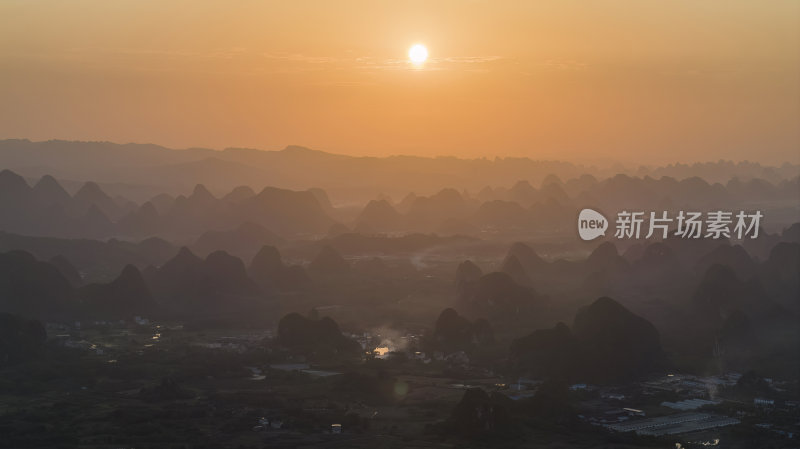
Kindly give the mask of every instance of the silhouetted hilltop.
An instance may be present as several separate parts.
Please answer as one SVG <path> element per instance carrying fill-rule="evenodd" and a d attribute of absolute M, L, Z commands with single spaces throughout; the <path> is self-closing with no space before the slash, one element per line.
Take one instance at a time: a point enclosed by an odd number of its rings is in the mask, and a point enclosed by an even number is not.
<path fill-rule="evenodd" d="M 55 267 L 73 287 L 77 287 L 83 283 L 82 277 L 78 271 L 67 258 L 59 254 L 49 260 L 49 263 Z"/>
<path fill-rule="evenodd" d="M 223 200 L 238 203 L 251 198 L 255 196 L 256 192 L 249 186 L 237 186 L 222 198 Z"/>
<path fill-rule="evenodd" d="M 455 284 L 457 292 L 460 295 L 466 292 L 470 285 L 478 280 L 483 275 L 483 271 L 476 264 L 469 260 L 460 263 L 457 268 L 455 274 Z"/>
<path fill-rule="evenodd" d="M 506 432 L 511 428 L 512 422 L 510 411 L 512 405 L 510 399 L 496 392 L 488 394 L 481 388 L 468 388 L 452 412 L 447 421 L 442 424 L 442 430 L 447 433 L 467 437 L 475 437 L 500 434 Z"/>
<path fill-rule="evenodd" d="M 354 228 L 356 232 L 363 233 L 372 233 L 391 232 L 405 229 L 404 228 L 405 219 L 385 200 L 372 200 L 363 209 L 356 220 Z"/>
<path fill-rule="evenodd" d="M 405 218 L 409 230 L 425 232 L 429 232 L 439 227 L 449 219 L 458 219 L 465 218 L 473 212 L 478 206 L 475 202 L 469 200 L 465 200 L 459 192 L 451 188 L 446 188 L 429 197 L 425 197 L 419 196 L 415 198 L 408 211 Z"/>
<path fill-rule="evenodd" d="M 639 316 L 634 314 L 613 299 L 606 297 L 602 297 L 583 309 L 579 310 L 575 317 L 573 332 L 586 357 L 585 365 L 588 375 L 600 382 L 614 382 L 644 374 L 649 370 L 654 368 L 654 364 L 663 356 L 658 331 L 650 322 Z"/>
<path fill-rule="evenodd" d="M 451 308 L 447 308 L 440 314 L 435 323 L 434 331 L 431 339 L 429 343 L 430 347 L 429 350 L 437 350 L 447 354 L 459 351 L 469 351 L 477 345 L 490 343 L 494 342 L 494 337 L 492 329 L 490 325 L 486 320 L 480 319 L 472 322 L 458 314 L 457 311 Z"/>
<path fill-rule="evenodd" d="M 241 203 L 243 207 L 243 218 L 262 225 L 281 235 L 290 235 L 298 233 L 307 233 L 324 234 L 334 222 L 324 211 L 314 194 L 308 191 L 294 191 L 268 187 L 255 196 Z"/>
<path fill-rule="evenodd" d="M 519 180 L 505 193 L 505 195 L 509 201 L 517 203 L 524 207 L 528 207 L 539 199 L 537 190 L 526 180 Z M 491 191 L 487 191 L 482 194 L 485 196 L 489 196 Z"/>
<path fill-rule="evenodd" d="M 773 297 L 796 314 L 800 313 L 800 243 L 780 242 L 770 252 L 769 257 L 760 268 L 759 277 Z"/>
<path fill-rule="evenodd" d="M 285 267 L 280 254 L 276 247 L 270 246 L 262 246 L 258 253 L 254 257 L 249 268 L 249 272 L 252 278 L 258 282 L 274 283 L 281 275 Z"/>
<path fill-rule="evenodd" d="M 739 278 L 747 278 L 751 277 L 756 273 L 757 265 L 741 245 L 721 245 L 701 258 L 698 263 L 696 270 L 699 272 L 706 272 L 712 265 L 725 265 L 732 269 Z"/>
<path fill-rule="evenodd" d="M 794 223 L 782 231 L 782 238 L 784 241 L 791 242 L 800 243 L 800 223 Z"/>
<path fill-rule="evenodd" d="M 26 319 L 16 315 L 0 312 L 0 367 L 4 367 L 37 357 L 43 351 L 47 335 L 45 329 L 39 321 Z"/>
<path fill-rule="evenodd" d="M 402 214 L 408 213 L 412 206 L 416 201 L 418 197 L 415 192 L 410 192 L 404 196 L 402 200 L 394 206 L 397 211 Z"/>
<path fill-rule="evenodd" d="M 188 315 L 239 314 L 262 305 L 264 299 L 260 290 L 249 277 L 241 260 L 222 251 L 217 251 L 211 254 L 204 260 L 196 256 L 184 246 L 178 254 L 156 270 L 148 281 L 157 300 L 168 309 Z"/>
<path fill-rule="evenodd" d="M 506 260 L 512 257 L 516 258 L 519 263 L 528 275 L 533 276 L 540 275 L 543 270 L 547 268 L 547 262 L 540 257 L 532 248 L 522 243 L 518 242 L 512 245 L 507 253 Z"/>
<path fill-rule="evenodd" d="M 121 218 L 117 224 L 119 232 L 124 235 L 135 237 L 158 235 L 162 232 L 162 225 L 161 214 L 152 201 L 148 201 L 136 210 L 130 212 Z"/>
<path fill-rule="evenodd" d="M 107 284 L 91 284 L 79 289 L 77 295 L 82 303 L 85 313 L 97 319 L 129 319 L 134 316 L 143 316 L 152 317 L 157 311 L 158 307 L 140 271 L 134 265 L 127 265 L 116 279 Z"/>
<path fill-rule="evenodd" d="M 192 236 L 198 236 L 207 231 L 231 230 L 249 222 L 287 235 L 324 233 L 334 222 L 325 212 L 333 210 L 325 193 L 317 189 L 316 194 L 310 191 L 299 192 L 267 187 L 256 196 L 249 187 L 241 187 L 222 198 L 217 198 L 202 184 L 196 185 L 191 195 L 174 198 L 166 194 L 159 195 L 139 206 L 123 198 L 115 199 L 105 193 L 96 182 L 87 182 L 71 197 L 52 176 L 42 177 L 32 189 L 20 175 L 5 169 L 0 174 L 0 230 L 36 236 L 102 238 L 117 236 L 141 238 L 157 235 L 169 238 Z"/>
<path fill-rule="evenodd" d="M 447 187 L 430 196 L 410 194 L 395 207 L 384 200 L 368 202 L 359 212 L 356 206 L 334 207 L 326 191 L 316 188 L 298 191 L 266 186 L 257 193 L 240 182 L 227 194 L 217 198 L 204 184 L 197 183 L 190 195 L 173 197 L 166 192 L 138 205 L 118 195 L 113 197 L 102 190 L 96 182 L 85 182 L 71 198 L 52 176 L 43 177 L 32 189 L 21 176 L 6 169 L 0 178 L 0 185 L 6 190 L 0 197 L 0 230 L 43 236 L 101 238 L 115 236 L 138 239 L 153 236 L 175 239 L 195 238 L 209 231 L 228 231 L 246 223 L 256 224 L 286 238 L 308 238 L 326 234 L 337 219 L 355 223 L 356 231 L 367 233 L 440 232 L 447 235 L 486 235 L 551 233 L 562 234 L 572 229 L 577 204 L 589 204 L 601 210 L 648 210 L 655 207 L 673 211 L 677 208 L 703 210 L 711 208 L 735 210 L 763 202 L 774 226 L 786 225 L 792 216 L 784 209 L 771 209 L 777 200 L 794 200 L 800 179 L 784 180 L 777 184 L 758 179 L 713 185 L 700 178 L 675 179 L 666 177 L 658 179 L 618 174 L 600 181 L 590 177 L 570 178 L 565 184 L 553 176 L 537 190 L 526 180 L 517 182 L 512 188 L 484 189 L 476 196 Z M 747 242 L 759 255 L 765 255 L 769 245 Z"/>
<path fill-rule="evenodd" d="M 74 301 L 72 295 L 72 287 L 56 267 L 48 263 L 36 260 L 31 254 L 19 250 L 0 254 L 0 311 L 31 317 L 51 319 L 65 318 L 71 313 L 74 306 Z"/>
<path fill-rule="evenodd" d="M 325 277 L 333 277 L 345 275 L 349 273 L 351 268 L 349 263 L 333 248 L 329 246 L 323 246 L 316 256 L 308 266 L 308 271 L 312 276 Z"/>
<path fill-rule="evenodd" d="M 275 247 L 268 246 L 264 246 L 254 257 L 248 270 L 249 275 L 260 287 L 266 291 L 271 290 L 294 291 L 303 290 L 309 288 L 311 284 L 311 280 L 303 267 L 299 265 L 287 266 L 283 263 L 280 253 Z"/>
<path fill-rule="evenodd" d="M 295 352 L 307 354 L 315 354 L 334 353 L 343 355 L 352 354 L 359 351 L 359 345 L 354 341 L 349 339 L 342 334 L 337 324 L 333 319 L 326 317 L 319 319 L 310 319 L 296 313 L 291 313 L 281 318 L 278 324 L 277 342 Z"/>
<path fill-rule="evenodd" d="M 117 218 L 121 211 L 121 207 L 94 182 L 87 182 L 73 195 L 73 203 L 72 207 L 76 215 L 85 214 L 90 208 L 95 207 L 101 211 L 104 216 L 112 218 Z"/>
<path fill-rule="evenodd" d="M 72 198 L 62 186 L 50 175 L 46 175 L 41 177 L 39 181 L 33 186 L 33 195 L 37 204 L 46 207 L 53 207 L 58 206 L 62 208 L 69 207 Z"/>
<path fill-rule="evenodd" d="M 470 284 L 458 298 L 458 306 L 473 315 L 501 319 L 510 319 L 519 318 L 519 313 L 530 310 L 540 302 L 536 294 L 533 290 L 517 284 L 509 274 L 498 272 L 494 272 L 482 276 L 475 282 Z"/>
<path fill-rule="evenodd" d="M 625 259 L 619 254 L 617 249 L 613 242 L 603 242 L 593 251 L 585 261 L 585 265 L 588 271 L 592 272 L 597 271 L 603 271 L 618 272 L 627 270 L 630 266 Z"/>
<path fill-rule="evenodd" d="M 528 287 L 532 287 L 533 284 L 526 271 L 519 260 L 515 255 L 509 255 L 504 260 L 501 269 L 502 272 L 508 274 L 517 284 Z"/>
<path fill-rule="evenodd" d="M 561 379 L 578 382 L 617 383 L 630 380 L 645 374 L 656 367 L 663 357 L 658 330 L 649 322 L 634 314 L 611 298 L 603 297 L 577 312 L 572 330 L 561 322 L 551 329 L 541 329 L 513 341 L 510 348 L 510 367 L 514 373 L 548 379 Z"/>
<path fill-rule="evenodd" d="M 259 245 L 279 243 L 282 239 L 269 231 L 287 235 L 322 233 L 334 223 L 319 203 L 316 196 L 309 191 L 299 192 L 274 188 L 266 188 L 256 195 L 249 188 L 241 187 L 222 198 L 216 198 L 205 186 L 198 184 L 189 197 L 179 196 L 171 203 L 161 206 L 162 212 L 150 210 L 144 211 L 145 204 L 137 211 L 121 220 L 120 230 L 135 236 L 146 235 L 145 231 L 155 231 L 169 237 L 212 233 L 202 238 L 211 240 L 218 239 L 237 240 L 237 236 L 221 232 L 238 233 L 238 239 L 262 239 Z"/>
<path fill-rule="evenodd" d="M 48 260 L 58 256 L 64 256 L 76 269 L 85 274 L 84 281 L 108 281 L 116 277 L 126 264 L 133 264 L 139 266 L 160 265 L 175 254 L 177 249 L 166 241 L 159 239 L 147 239 L 137 244 L 113 239 L 106 242 L 84 239 L 67 239 L 44 237 L 31 237 L 11 234 L 0 231 L 0 251 L 24 250 L 34 255 L 39 259 Z"/>
<path fill-rule="evenodd" d="M 52 176 L 44 176 L 31 188 L 21 176 L 8 170 L 3 170 L 0 174 L 0 214 L 0 230 L 31 235 L 70 237 L 88 237 L 97 238 L 110 236 L 116 231 L 112 222 L 123 213 L 124 207 L 102 191 L 97 184 L 90 182 L 86 183 L 71 197 Z"/>
<path fill-rule="evenodd" d="M 755 327 L 751 319 L 745 313 L 740 310 L 733 310 L 724 320 L 718 334 L 718 341 L 720 345 L 730 351 L 734 348 L 738 349 L 754 347 L 758 342 L 758 338 Z"/>
<path fill-rule="evenodd" d="M 509 358 L 512 372 L 522 374 L 530 375 L 538 378 L 573 379 L 577 376 L 583 363 L 582 359 L 583 355 L 581 347 L 569 328 L 563 323 L 559 323 L 551 329 L 543 329 L 537 330 L 527 336 L 515 339 L 510 346 L 510 354 Z"/>
<path fill-rule="evenodd" d="M 745 281 L 740 279 L 730 266 L 716 264 L 712 266 L 707 270 L 692 296 L 692 303 L 696 311 L 696 318 L 705 321 L 710 328 L 718 330 L 725 318 L 735 310 L 743 312 L 752 319 L 759 320 L 775 318 L 781 313 L 776 304 L 768 298 L 761 283 L 755 278 Z"/>

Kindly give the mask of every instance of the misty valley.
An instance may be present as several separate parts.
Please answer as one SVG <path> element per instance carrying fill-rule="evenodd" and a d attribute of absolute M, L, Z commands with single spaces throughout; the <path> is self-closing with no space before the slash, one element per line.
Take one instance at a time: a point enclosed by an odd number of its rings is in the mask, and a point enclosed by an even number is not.
<path fill-rule="evenodd" d="M 54 141 L 9 141 L 0 146 L 0 285 L 0 446 L 12 448 L 250 448 L 665 447 L 775 448 L 795 445 L 800 402 L 800 220 L 798 167 L 723 162 L 626 170 L 529 160 L 454 160 L 443 171 L 440 159 L 357 158 L 294 148 L 273 152 L 174 150 L 161 147 Z M 614 236 L 613 210 L 713 211 L 722 209 L 764 212 L 757 238 L 686 238 L 679 236 L 621 239 Z M 593 242 L 578 239 L 579 227 L 607 231 Z M 580 221 L 578 212 L 587 206 L 613 214 Z"/>

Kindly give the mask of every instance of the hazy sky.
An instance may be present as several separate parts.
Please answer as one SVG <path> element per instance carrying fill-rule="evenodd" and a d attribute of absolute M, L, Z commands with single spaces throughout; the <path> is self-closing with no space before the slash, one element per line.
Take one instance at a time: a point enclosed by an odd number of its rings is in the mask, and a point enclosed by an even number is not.
<path fill-rule="evenodd" d="M 126 0 L 69 1 L 57 0 L 1 0 L 0 5 L 0 138 L 107 140 L 118 142 L 151 142 L 174 147 L 202 146 L 216 148 L 239 146 L 275 149 L 291 144 L 356 155 L 418 154 L 472 157 L 517 156 L 566 159 L 616 159 L 643 163 L 724 159 L 800 162 L 800 2 L 794 0 L 656 1 L 487 1 L 289 0 L 284 1 Z M 417 42 L 427 45 L 431 58 L 418 70 L 407 61 L 408 47 Z"/>

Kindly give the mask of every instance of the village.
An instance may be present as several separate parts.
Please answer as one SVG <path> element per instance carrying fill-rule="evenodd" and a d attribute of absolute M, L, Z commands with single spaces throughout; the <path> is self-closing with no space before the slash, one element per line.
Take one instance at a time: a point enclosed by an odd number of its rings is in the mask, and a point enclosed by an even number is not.
<path fill-rule="evenodd" d="M 275 329 L 213 329 L 193 330 L 180 323 L 159 323 L 137 316 L 133 323 L 91 322 L 49 326 L 52 343 L 111 365 L 133 364 L 167 353 L 198 351 L 202 354 L 215 354 L 241 366 L 228 366 L 224 376 L 186 376 L 177 382 L 189 402 L 203 401 L 202 391 L 212 388 L 258 397 L 279 392 L 290 399 L 278 407 L 273 399 L 261 406 L 252 400 L 245 406 L 229 405 L 231 415 L 242 417 L 251 416 L 248 426 L 242 425 L 244 440 L 282 441 L 295 438 L 305 441 L 310 435 L 347 438 L 380 429 L 401 434 L 414 430 L 422 430 L 432 418 L 444 420 L 466 390 L 476 388 L 498 393 L 515 402 L 534 397 L 543 381 L 524 377 L 509 378 L 484 367 L 472 365 L 466 352 L 428 354 L 419 350 L 423 336 L 420 330 L 360 333 L 347 335 L 362 348 L 361 361 L 333 364 L 319 364 L 304 356 L 286 352 L 272 344 Z M 783 394 L 792 384 L 787 380 L 761 379 L 768 387 L 769 394 L 743 396 L 741 390 L 743 373 L 726 372 L 705 376 L 677 373 L 656 373 L 640 381 L 624 385 L 596 385 L 581 383 L 569 385 L 569 399 L 582 421 L 608 432 L 657 438 L 688 447 L 720 445 L 731 432 L 755 432 L 770 433 L 787 441 L 796 440 L 800 410 L 796 401 Z M 359 395 L 332 390 L 355 372 L 364 372 L 375 366 L 391 375 L 391 389 L 385 401 L 359 400 Z M 448 372 L 461 373 L 456 377 L 446 376 Z"/>

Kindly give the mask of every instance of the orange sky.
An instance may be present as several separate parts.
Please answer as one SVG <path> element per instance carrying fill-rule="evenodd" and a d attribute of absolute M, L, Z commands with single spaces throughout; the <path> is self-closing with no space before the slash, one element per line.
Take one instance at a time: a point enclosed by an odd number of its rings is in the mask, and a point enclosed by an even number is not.
<path fill-rule="evenodd" d="M 174 147 L 202 146 L 216 148 L 235 146 L 277 149 L 290 144 L 355 155 L 420 154 L 470 157 L 521 156 L 575 160 L 613 159 L 641 163 L 727 159 L 800 163 L 800 3 L 795 0 L 737 1 L 546 1 L 477 0 L 427 1 L 349 0 L 292 1 L 118 0 L 110 1 L 6 0 L 0 2 L 0 138 L 107 140 L 118 142 L 152 142 Z M 422 69 L 414 69 L 407 61 L 407 49 L 417 41 L 427 45 L 431 57 Z"/>

